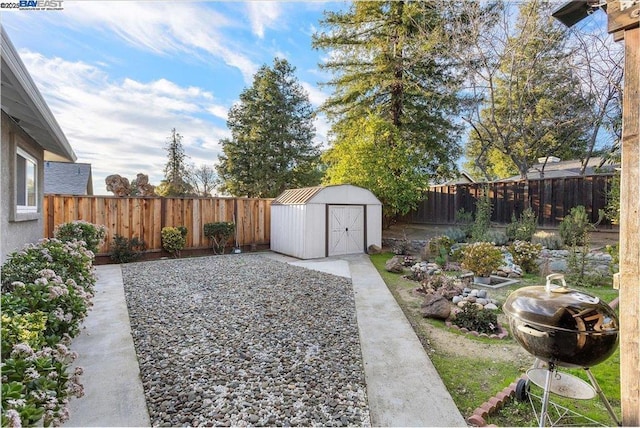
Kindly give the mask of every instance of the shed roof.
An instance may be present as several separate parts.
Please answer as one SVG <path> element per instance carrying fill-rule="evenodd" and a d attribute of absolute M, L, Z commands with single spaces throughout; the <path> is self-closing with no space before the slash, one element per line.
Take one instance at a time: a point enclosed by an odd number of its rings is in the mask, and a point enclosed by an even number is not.
<path fill-rule="evenodd" d="M 286 190 L 273 201 L 271 205 L 293 205 L 316 204 L 340 204 L 381 205 L 381 203 L 370 190 L 349 184 L 335 184 L 337 185 L 318 186 Z"/>
<path fill-rule="evenodd" d="M 307 202 L 314 196 L 319 192 L 325 188 L 325 186 L 313 186 L 315 187 L 310 187 L 295 189 L 289 189 L 285 190 L 282 194 L 272 201 L 272 205 L 277 204 L 283 205 L 296 204 L 303 204 Z"/>

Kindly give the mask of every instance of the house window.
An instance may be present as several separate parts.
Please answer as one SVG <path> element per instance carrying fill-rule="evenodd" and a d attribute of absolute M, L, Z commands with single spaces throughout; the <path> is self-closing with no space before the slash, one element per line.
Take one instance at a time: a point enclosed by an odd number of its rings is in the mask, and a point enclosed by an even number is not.
<path fill-rule="evenodd" d="M 17 147 L 16 156 L 16 198 L 17 212 L 22 213 L 37 212 L 37 163 L 36 159 L 21 149 Z"/>

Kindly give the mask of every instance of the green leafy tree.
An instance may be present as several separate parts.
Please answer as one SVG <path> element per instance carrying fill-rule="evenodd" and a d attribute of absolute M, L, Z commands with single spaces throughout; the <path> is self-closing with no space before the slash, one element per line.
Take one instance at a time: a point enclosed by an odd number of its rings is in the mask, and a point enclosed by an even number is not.
<path fill-rule="evenodd" d="M 315 114 L 309 101 L 308 95 L 294 76 L 295 69 L 286 60 L 276 58 L 272 67 L 265 65 L 260 68 L 254 77 L 252 86 L 244 90 L 240 95 L 240 102 L 230 109 L 227 124 L 232 134 L 231 138 L 221 140 L 222 150 L 217 168 L 221 190 L 235 196 L 262 197 L 275 197 L 288 188 L 305 187 L 319 184 L 322 174 L 318 165 L 320 153 L 313 141 L 315 130 L 313 123 Z"/>
<path fill-rule="evenodd" d="M 323 158 L 328 166 L 324 182 L 331 184 L 339 184 L 348 183 L 369 189 L 382 201 L 386 225 L 396 214 L 405 214 L 416 206 L 424 195 L 424 189 L 428 187 L 429 175 L 421 171 L 426 160 L 423 153 L 413 151 L 408 142 L 402 138 L 397 127 L 377 115 L 370 115 L 354 122 L 351 128 L 345 131 L 343 137 L 324 153 Z"/>
<path fill-rule="evenodd" d="M 192 187 L 188 181 L 188 170 L 185 162 L 186 156 L 182 144 L 182 136 L 173 128 L 167 143 L 166 148 L 168 156 L 168 160 L 164 170 L 164 178 L 156 189 L 157 194 L 162 196 L 171 197 L 192 195 Z"/>
<path fill-rule="evenodd" d="M 321 108 L 332 122 L 332 131 L 339 151 L 344 151 L 356 126 L 373 113 L 395 128 L 398 138 L 378 139 L 376 148 L 379 155 L 394 157 L 392 176 L 421 176 L 417 183 L 402 183 L 413 194 L 419 193 L 418 186 L 425 181 L 425 175 L 448 176 L 451 171 L 456 169 L 455 162 L 459 155 L 458 136 L 459 129 L 453 120 L 459 105 L 458 93 L 460 78 L 452 65 L 449 38 L 446 33 L 447 14 L 455 10 L 443 1 L 428 2 L 390 1 L 354 1 L 348 11 L 326 12 L 321 24 L 324 29 L 313 36 L 313 47 L 331 52 L 329 59 L 320 66 L 334 75 L 326 84 L 333 88 L 333 93 Z M 377 185 L 385 188 L 376 192 L 375 187 L 370 189 L 378 194 L 386 192 L 386 188 L 393 185 L 376 178 Z M 418 170 L 409 171 L 413 166 L 406 162 L 409 158 L 422 160 Z M 404 150 L 412 155 L 400 156 L 402 148 L 392 146 L 400 141 Z M 354 171 L 354 175 L 371 175 L 371 170 Z M 333 176 L 342 174 L 331 170 L 336 167 L 333 163 L 326 172 Z M 406 208 L 398 206 L 400 212 Z"/>
<path fill-rule="evenodd" d="M 525 177 L 530 167 L 538 158 L 553 155 L 566 159 L 577 157 L 584 153 L 590 121 L 589 99 L 581 92 L 581 83 L 571 65 L 570 51 L 567 47 L 567 31 L 552 20 L 549 3 L 532 0 L 519 5 L 514 29 L 509 18 L 511 10 L 499 3 L 493 11 L 499 17 L 490 19 L 480 14 L 476 17 L 474 29 L 466 38 L 469 48 L 461 52 L 460 61 L 468 65 L 470 88 L 478 104 L 463 118 L 471 128 L 467 150 L 467 157 L 474 160 L 475 166 L 488 178 L 495 178 L 516 168 L 521 177 Z M 504 164 L 501 171 L 491 167 L 496 160 Z"/>

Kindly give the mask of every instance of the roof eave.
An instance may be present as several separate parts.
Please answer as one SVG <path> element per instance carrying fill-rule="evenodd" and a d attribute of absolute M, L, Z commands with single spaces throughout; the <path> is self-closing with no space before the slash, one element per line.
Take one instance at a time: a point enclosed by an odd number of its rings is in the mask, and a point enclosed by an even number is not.
<path fill-rule="evenodd" d="M 9 81 L 4 83 L 2 93 L 2 109 L 44 149 L 74 162 L 77 158 L 67 139 L 23 63 L 3 27 L 1 31 L 2 42 L 1 47 L 2 67 L 3 75 L 6 75 Z M 5 95 L 5 91 L 15 90 L 15 99 Z"/>

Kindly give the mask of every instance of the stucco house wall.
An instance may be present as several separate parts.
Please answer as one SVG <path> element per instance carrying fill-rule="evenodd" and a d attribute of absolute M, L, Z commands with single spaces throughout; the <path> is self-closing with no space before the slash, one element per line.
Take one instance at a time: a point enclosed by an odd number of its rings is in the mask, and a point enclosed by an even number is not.
<path fill-rule="evenodd" d="M 0 192 L 0 237 L 0 254 L 3 263 L 7 254 L 22 247 L 26 242 L 35 242 L 42 238 L 44 229 L 42 209 L 43 191 L 44 187 L 43 172 L 44 150 L 10 118 L 2 111 L 1 126 L 1 136 L 2 140 L 0 162 L 1 173 Z M 15 176 L 15 160 L 17 146 L 37 160 L 37 182 L 36 189 L 38 204 L 37 211 L 33 213 L 16 213 Z"/>

